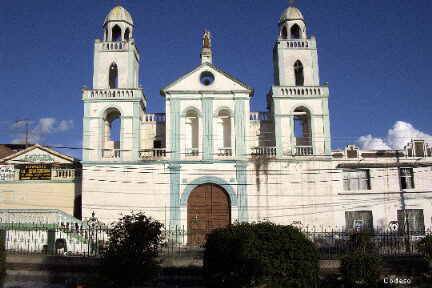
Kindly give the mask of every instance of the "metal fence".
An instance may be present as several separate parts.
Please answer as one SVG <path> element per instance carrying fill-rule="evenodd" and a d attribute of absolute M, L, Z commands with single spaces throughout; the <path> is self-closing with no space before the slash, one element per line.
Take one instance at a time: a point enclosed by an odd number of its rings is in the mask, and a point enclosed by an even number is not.
<path fill-rule="evenodd" d="M 0 228 L 0 236 L 3 241 L 5 250 L 10 254 L 18 254 L 23 255 L 34 254 L 99 257 L 108 243 L 109 227 L 84 227 L 76 225 L 68 225 L 14 224 L 6 225 L 2 224 Z M 426 230 L 421 236 L 417 233 L 405 234 L 389 231 L 385 231 L 369 233 L 370 239 L 376 253 L 383 256 L 416 256 L 420 255 L 416 244 L 424 237 L 431 234 L 431 230 Z M 353 233 L 342 230 L 311 230 L 305 229 L 301 231 L 316 245 L 321 259 L 335 259 L 342 256 L 354 248 L 355 243 L 350 240 Z M 162 231 L 164 240 L 159 251 L 161 256 L 180 256 L 201 248 L 196 246 L 188 245 L 188 239 L 192 239 L 197 236 L 187 232 L 184 227 L 178 227 L 174 229 Z"/>

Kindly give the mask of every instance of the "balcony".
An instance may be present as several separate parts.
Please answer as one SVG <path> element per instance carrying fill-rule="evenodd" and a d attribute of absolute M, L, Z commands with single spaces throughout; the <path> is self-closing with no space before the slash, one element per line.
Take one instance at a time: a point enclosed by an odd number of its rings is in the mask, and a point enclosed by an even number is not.
<path fill-rule="evenodd" d="M 270 113 L 268 112 L 250 112 L 250 118 L 249 116 L 250 121 L 265 121 L 270 120 Z"/>
<path fill-rule="evenodd" d="M 155 148 L 151 149 L 146 149 L 139 151 L 139 156 L 141 160 L 160 160 L 166 158 L 166 148 Z"/>
<path fill-rule="evenodd" d="M 200 155 L 199 150 L 198 148 L 186 148 L 185 153 L 185 158 L 188 159 L 198 159 Z"/>
<path fill-rule="evenodd" d="M 311 146 L 296 146 L 295 149 L 295 155 L 298 156 L 308 156 L 313 155 L 313 147 Z"/>
<path fill-rule="evenodd" d="M 316 41 L 312 39 L 279 39 L 278 41 L 279 47 L 289 48 L 308 49 L 315 49 L 316 47 Z"/>
<path fill-rule="evenodd" d="M 277 151 L 276 147 L 268 146 L 270 147 L 257 147 L 251 148 L 251 155 L 254 157 L 258 156 L 271 157 L 271 158 L 276 157 L 276 153 Z"/>
<path fill-rule="evenodd" d="M 233 154 L 232 148 L 228 148 L 224 147 L 225 148 L 219 148 L 218 147 L 217 152 L 216 154 L 218 158 L 232 158 Z"/>
<path fill-rule="evenodd" d="M 102 149 L 102 158 L 105 159 L 113 159 L 115 160 L 120 158 L 121 154 L 121 150 L 119 149 Z"/>
<path fill-rule="evenodd" d="M 109 41 L 105 41 L 103 42 L 99 42 L 97 45 L 98 49 L 102 51 L 127 51 L 129 47 L 129 42 L 127 41 L 119 41 L 113 42 Z"/>
<path fill-rule="evenodd" d="M 83 100 L 87 100 L 110 99 L 115 99 L 113 100 L 122 99 L 132 100 L 137 99 L 144 99 L 144 95 L 142 89 L 126 89 L 121 88 L 117 89 L 83 89 L 82 94 L 83 92 Z"/>
<path fill-rule="evenodd" d="M 272 91 L 273 98 L 274 97 L 328 97 L 329 95 L 329 90 L 327 86 L 273 86 Z"/>
<path fill-rule="evenodd" d="M 164 113 L 152 113 L 150 114 L 144 114 L 143 118 L 143 122 L 147 123 L 152 122 L 158 122 L 162 123 L 166 122 L 166 114 Z"/>

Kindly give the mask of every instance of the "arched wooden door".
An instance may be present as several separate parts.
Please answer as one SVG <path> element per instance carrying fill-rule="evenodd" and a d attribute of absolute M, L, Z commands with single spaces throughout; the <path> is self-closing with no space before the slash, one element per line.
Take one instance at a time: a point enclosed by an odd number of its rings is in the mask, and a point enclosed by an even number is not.
<path fill-rule="evenodd" d="M 188 245 L 201 245 L 205 243 L 206 235 L 214 229 L 226 227 L 231 223 L 231 203 L 227 192 L 220 186 L 210 183 L 197 186 L 190 194 L 187 205 Z"/>

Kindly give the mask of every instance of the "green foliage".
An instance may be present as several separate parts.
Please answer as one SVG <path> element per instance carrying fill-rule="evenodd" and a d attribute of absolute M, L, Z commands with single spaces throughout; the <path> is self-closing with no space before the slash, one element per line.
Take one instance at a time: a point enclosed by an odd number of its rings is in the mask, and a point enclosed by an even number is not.
<path fill-rule="evenodd" d="M 2 283 L 6 275 L 6 252 L 5 248 L 6 242 L 5 244 L 6 235 L 6 231 L 4 230 L 0 230 L 0 283 Z"/>
<path fill-rule="evenodd" d="M 362 253 L 361 251 L 356 251 L 343 257 L 342 262 L 341 268 L 345 283 L 349 287 L 363 287 L 368 288 L 377 287 L 380 278 L 380 274 L 382 269 L 382 263 L 381 258 L 375 255 Z"/>
<path fill-rule="evenodd" d="M 428 235 L 421 240 L 419 242 L 417 245 L 417 247 L 419 251 L 428 261 L 432 261 L 432 235 Z"/>
<path fill-rule="evenodd" d="M 352 252 L 372 253 L 376 252 L 376 248 L 374 244 L 371 240 L 370 238 L 370 234 L 366 232 L 358 232 L 352 234 L 348 243 L 349 247 L 349 251 Z"/>
<path fill-rule="evenodd" d="M 346 287 L 358 288 L 362 287 L 369 288 L 378 287 L 382 268 L 382 260 L 375 251 L 375 245 L 370 240 L 369 234 L 363 232 L 359 233 L 353 233 L 349 242 L 351 248 L 349 253 L 342 258 L 341 270 Z"/>
<path fill-rule="evenodd" d="M 282 226 L 266 222 L 252 224 L 246 223 L 236 224 L 224 229 L 217 229 L 209 235 L 205 246 L 204 263 L 204 271 L 208 287 L 238 287 L 307 288 L 317 287 L 319 268 L 318 254 L 312 242 L 307 239 L 299 230 L 291 226 Z"/>
<path fill-rule="evenodd" d="M 159 271 L 159 266 L 155 259 L 158 255 L 158 249 L 162 241 L 162 224 L 146 216 L 142 213 L 131 213 L 120 218 L 118 222 L 114 223 L 112 228 L 109 232 L 109 242 L 103 253 L 102 270 L 103 275 L 114 283 L 115 286 L 122 287 L 126 287 L 130 285 L 138 285 L 156 277 Z"/>

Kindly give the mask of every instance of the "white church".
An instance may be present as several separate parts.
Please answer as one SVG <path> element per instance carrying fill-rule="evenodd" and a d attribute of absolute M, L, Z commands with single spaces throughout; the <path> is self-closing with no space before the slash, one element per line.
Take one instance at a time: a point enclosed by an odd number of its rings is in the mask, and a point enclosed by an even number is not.
<path fill-rule="evenodd" d="M 147 114 L 147 101 L 139 82 L 140 57 L 133 19 L 125 8 L 116 5 L 106 16 L 103 27 L 103 40 L 96 39 L 94 46 L 94 64 L 93 87 L 83 89 L 84 114 L 83 121 L 83 158 L 82 203 L 83 217 L 90 217 L 93 211 L 101 221 L 108 223 L 131 211 L 142 211 L 165 224 L 168 229 L 183 228 L 188 234 L 187 243 L 198 245 L 210 230 L 236 222 L 270 221 L 282 224 L 293 224 L 303 227 L 333 227 L 383 229 L 396 225 L 402 230 L 408 222 L 410 231 L 421 233 L 432 224 L 432 150 L 423 140 L 413 139 L 401 151 L 363 151 L 351 144 L 342 151 L 332 151 L 329 104 L 330 91 L 328 85 L 320 83 L 317 42 L 315 37 L 310 37 L 303 14 L 295 7 L 288 7 L 280 17 L 273 52 L 274 78 L 267 95 L 268 112 L 250 112 L 250 99 L 255 95 L 252 87 L 222 69 L 217 63 L 223 63 L 223 59 L 212 59 L 212 35 L 208 30 L 203 33 L 201 52 L 197 67 L 161 89 L 161 95 L 165 101 L 165 113 Z"/>

